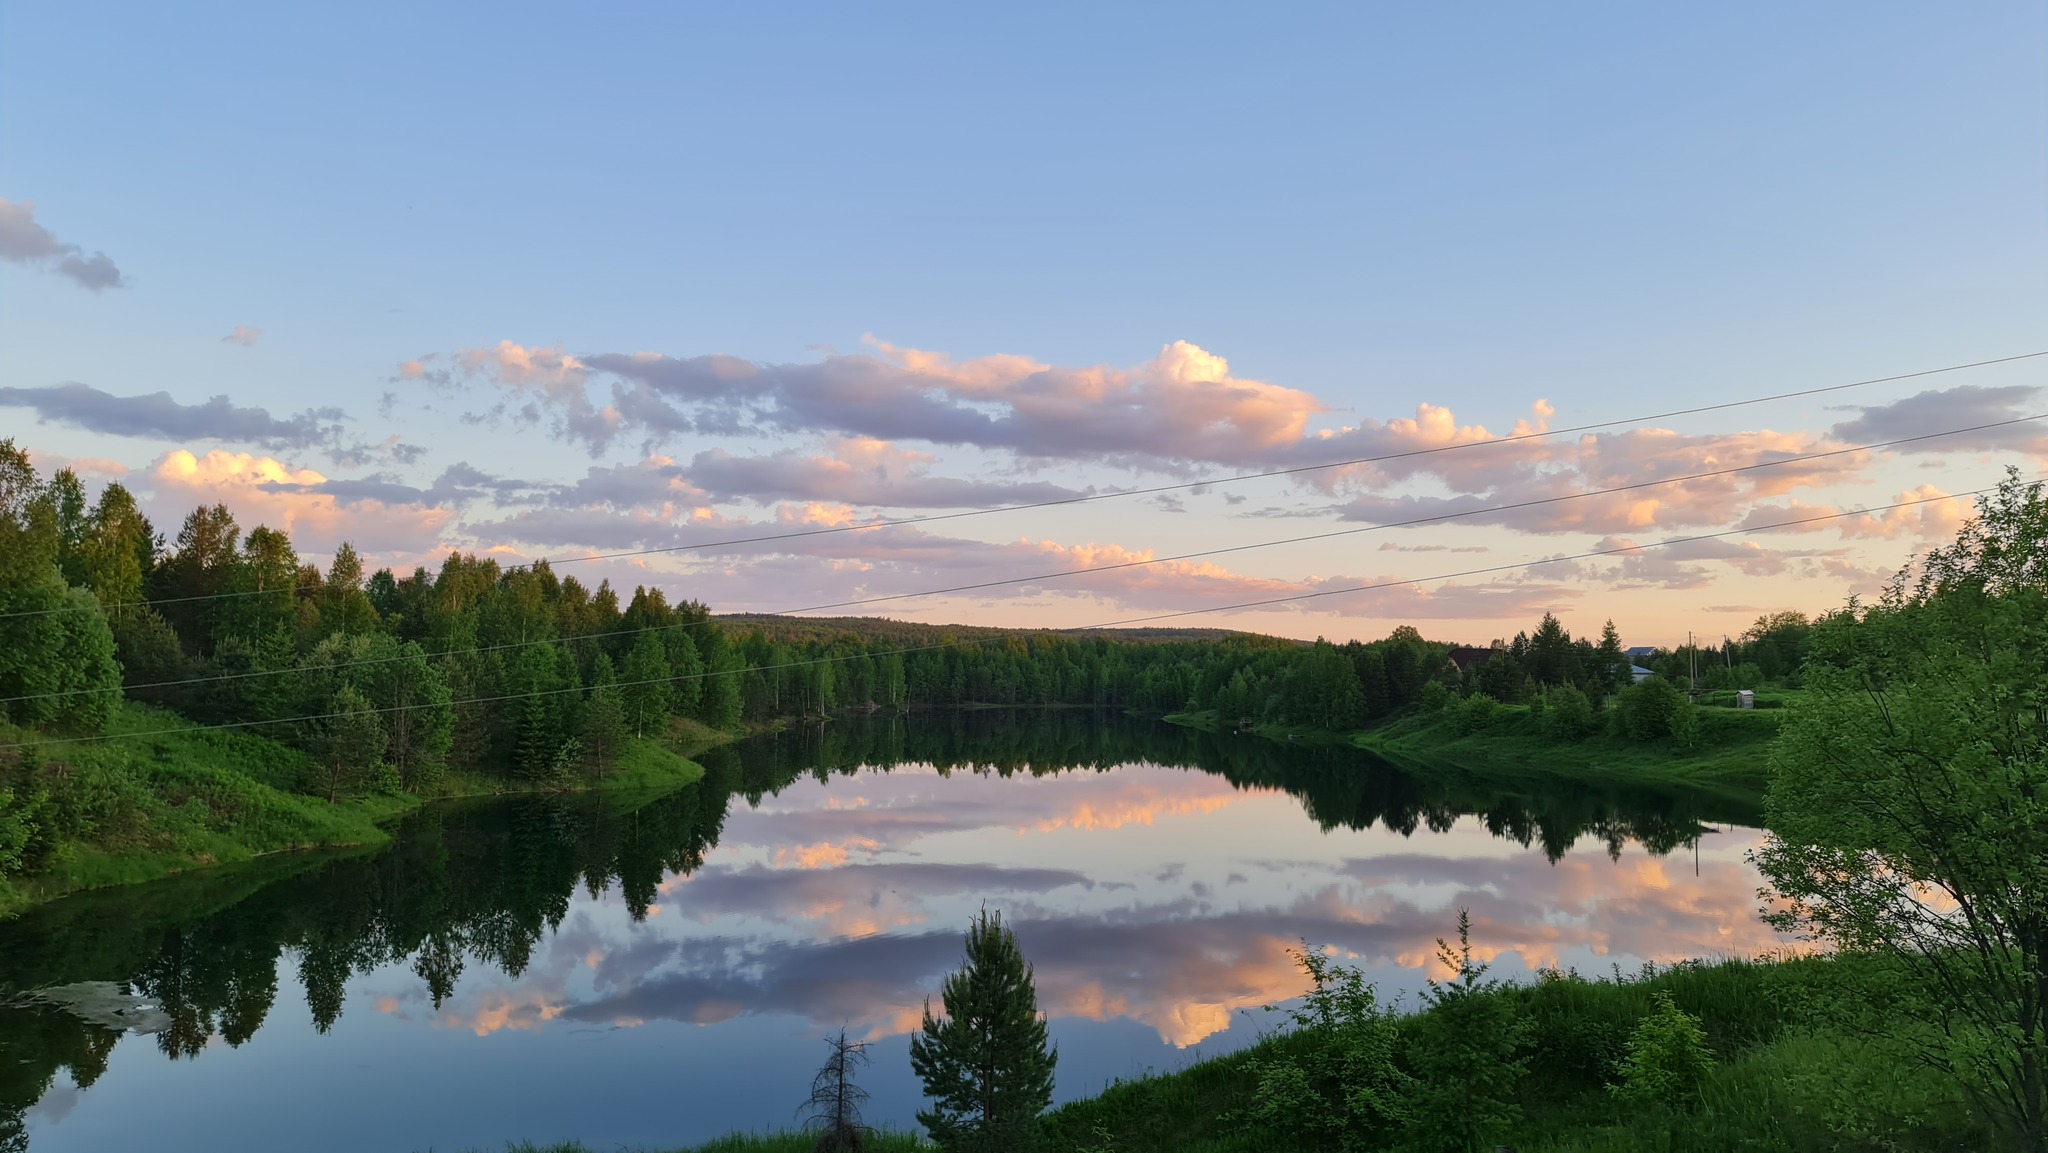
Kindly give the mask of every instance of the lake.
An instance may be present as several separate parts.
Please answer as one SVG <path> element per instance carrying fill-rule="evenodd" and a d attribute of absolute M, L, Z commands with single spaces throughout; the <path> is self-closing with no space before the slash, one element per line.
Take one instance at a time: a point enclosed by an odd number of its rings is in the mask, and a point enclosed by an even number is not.
<path fill-rule="evenodd" d="M 831 720 L 707 753 L 705 781 L 658 797 L 545 797 L 438 805 L 397 825 L 393 844 L 373 852 L 293 856 L 58 901 L 0 926 L 0 992 L 101 981 L 124 985 L 147 1031 L 117 1030 L 60 1007 L 0 1006 L 0 1150 L 499 1150 L 508 1139 L 582 1139 L 594 1148 L 683 1145 L 734 1130 L 789 1128 L 832 1031 L 871 1041 L 869 1120 L 909 1127 L 920 1102 L 906 1036 L 960 954 L 963 928 L 984 904 L 1015 925 L 1059 1049 L 1057 1099 L 1245 1045 L 1278 1022 L 1262 1009 L 1305 988 L 1288 948 L 1329 947 L 1369 973 L 1388 996 L 1411 996 L 1432 973 L 1435 944 L 1469 908 L 1476 949 L 1510 979 L 1550 965 L 1601 973 L 1690 957 L 1757 954 L 1783 943 L 1755 918 L 1755 801 L 1729 795 L 1416 777 L 1355 749 L 1296 747 L 1084 711 L 971 711 Z"/>

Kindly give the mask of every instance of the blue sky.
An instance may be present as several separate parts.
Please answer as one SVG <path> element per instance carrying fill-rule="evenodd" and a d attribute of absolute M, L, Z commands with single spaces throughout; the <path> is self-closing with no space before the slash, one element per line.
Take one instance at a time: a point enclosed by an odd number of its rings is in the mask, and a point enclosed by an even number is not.
<path fill-rule="evenodd" d="M 1085 445 L 1087 388 L 1054 382 L 1063 417 L 998 440 L 930 440 L 903 422 L 800 409 L 792 394 L 722 396 L 719 420 L 644 381 L 637 395 L 687 409 L 656 436 L 629 420 L 601 445 L 564 427 L 577 390 L 600 412 L 620 377 L 588 365 L 607 355 L 724 356 L 786 369 L 882 360 L 920 381 L 923 370 L 863 338 L 990 368 L 998 354 L 1071 375 L 1102 365 L 1145 387 L 1176 340 L 1228 361 L 1217 380 L 1258 382 L 1312 434 L 1414 417 L 1423 403 L 1500 434 L 1547 398 L 1559 425 L 2048 349 L 2048 15 L 2037 5 L 1402 6 L 1174 7 L 357 5 L 314 12 L 264 6 L 5 3 L 0 18 L 0 256 L 0 428 L 49 462 L 94 461 L 152 499 L 165 528 L 210 491 L 256 520 L 288 521 L 309 558 L 354 534 L 404 565 L 450 544 L 534 556 L 685 540 L 677 528 L 915 513 L 906 475 L 1086 489 L 1303 463 L 1318 446 L 1245 422 L 1239 385 L 1142 396 L 1132 417 L 1210 409 L 1244 453 L 1150 438 Z M 1367 499 L 1506 500 L 1843 445 L 1835 426 L 1934 387 L 2008 388 L 1920 404 L 1921 420 L 2035 412 L 2040 362 L 1678 423 L 1679 439 L 1521 457 L 1506 474 L 1352 475 L 1325 489 L 1269 482 L 1241 506 L 1210 497 L 964 520 L 897 550 L 848 547 L 605 570 L 740 609 L 939 587 L 1029 563 L 1290 537 Z M 1611 610 L 1651 640 L 1708 609 L 1823 608 L 1953 525 L 1937 520 L 1769 539 L 1779 559 L 1701 557 L 1683 572 L 1576 571 L 1459 602 L 1244 614 L 1229 623 L 1305 635 L 1381 635 L 1407 611 L 1479 640 L 1549 606 L 1573 619 Z M 1873 506 L 1926 484 L 1951 493 L 2048 461 L 2036 428 L 1832 471 L 1786 491 L 1741 490 L 1681 517 L 1610 507 L 1608 519 L 1411 530 L 1403 546 L 1479 549 L 1490 564 L 1739 524 L 1760 508 Z M 1224 572 L 1162 571 L 1152 583 L 894 605 L 892 614 L 1069 625 L 1334 580 L 1425 575 L 1479 562 L 1351 543 L 1231 557 Z M 46 390 L 70 381 L 116 399 L 154 393 L 289 414 L 339 407 L 337 438 L 252 441 L 246 422 L 139 425 L 96 396 L 58 412 Z M 707 488 L 701 452 L 882 470 L 887 484 L 838 510 L 824 481 Z M 546 391 L 492 359 L 431 388 L 431 370 L 504 343 L 573 359 Z M 1044 380 L 1021 368 L 990 383 L 935 385 L 959 412 L 1005 413 Z M 566 489 L 593 468 L 647 470 L 665 459 L 671 499 Z M 457 497 L 433 482 L 458 462 L 526 490 Z M 118 266 L 121 284 L 92 290 L 59 268 L 70 246 Z M 365 478 L 418 491 L 374 504 L 332 486 Z M 881 410 L 924 394 L 901 380 L 856 402 Z M 363 452 L 396 434 L 418 454 Z M 460 419 L 509 402 L 496 427 Z M 620 522 L 579 537 L 563 523 Z"/>

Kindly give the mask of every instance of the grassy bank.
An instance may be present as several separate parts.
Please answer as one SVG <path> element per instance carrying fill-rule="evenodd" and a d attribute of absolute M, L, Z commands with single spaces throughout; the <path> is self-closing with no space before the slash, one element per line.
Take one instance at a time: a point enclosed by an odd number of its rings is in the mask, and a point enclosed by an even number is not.
<path fill-rule="evenodd" d="M 1766 756 L 1784 711 L 1703 707 L 1697 710 L 1699 733 L 1692 747 L 1681 747 L 1667 739 L 1641 743 L 1600 730 L 1577 739 L 1557 740 L 1546 736 L 1528 706 L 1502 705 L 1477 731 L 1462 731 L 1453 711 L 1409 714 L 1364 731 L 1339 733 L 1286 725 L 1257 725 L 1249 735 L 1292 745 L 1355 744 L 1403 767 L 1424 771 L 1456 771 L 1494 777 L 1562 776 L 1585 781 L 1621 784 L 1681 786 L 1726 791 L 1753 797 L 1766 783 Z M 1225 731 L 1212 712 L 1167 714 L 1167 722 L 1214 732 Z"/>
<path fill-rule="evenodd" d="M 419 796 L 385 793 L 333 803 L 295 790 L 317 774 L 304 753 L 247 730 L 203 728 L 164 710 L 127 701 L 113 716 L 104 741 L 38 744 L 36 733 L 0 725 L 0 744 L 27 743 L 24 760 L 40 766 L 36 784 L 48 798 L 31 816 L 39 831 L 28 847 L 25 874 L 0 880 L 0 916 L 79 890 L 143 882 L 194 869 L 241 862 L 280 852 L 380 845 L 389 839 L 381 824 L 420 807 Z M 631 739 L 607 772 L 567 784 L 566 789 L 658 791 L 701 779 L 703 768 L 687 756 L 738 736 L 684 722 L 662 741 Z M 534 791 L 500 779 L 449 775 L 436 791 L 436 799 Z"/>
<path fill-rule="evenodd" d="M 1883 1011 L 1902 991 L 1900 974 L 1874 959 L 1821 957 L 1679 965 L 1647 973 L 1591 979 L 1565 973 L 1480 994 L 1502 1005 L 1522 1036 L 1512 1055 L 1527 1071 L 1508 1096 L 1516 1115 L 1486 1139 L 1529 1153 L 1858 1150 L 1911 1153 L 1992 1148 L 1998 1137 L 1967 1105 L 1958 1085 L 1903 1058 L 1887 1037 Z M 1341 1132 L 1312 1133 L 1256 1120 L 1262 1076 L 1273 1086 L 1272 1070 L 1330 1061 L 1327 1039 L 1310 1030 L 1277 1030 L 1250 1047 L 1173 1072 L 1110 1084 L 1100 1093 L 1059 1106 L 1046 1116 L 1049 1153 L 1225 1153 L 1395 1147 L 1403 1135 L 1349 1145 Z M 1673 1103 L 1628 1101 L 1611 1089 L 1638 1025 L 1656 1011 L 1660 993 L 1700 1023 L 1712 1062 L 1693 1088 Z M 1441 1024 L 1426 1010 L 1393 1018 L 1392 1063 L 1420 1081 L 1430 1076 L 1416 1057 L 1442 1042 Z M 730 1136 L 677 1153 L 809 1153 L 809 1134 Z M 924 1148 L 914 1136 L 890 1133 L 869 1147 L 889 1153 Z M 515 1145 L 509 1153 L 596 1153 L 574 1145 Z M 1313 1121 L 1319 1106 L 1306 1100 L 1292 1116 Z"/>
<path fill-rule="evenodd" d="M 1582 778 L 1666 784 L 1722 785 L 1760 791 L 1767 778 L 1766 757 L 1784 711 L 1703 707 L 1696 710 L 1699 726 L 1697 740 L 1685 748 L 1666 738 L 1644 743 L 1601 731 L 1571 740 L 1547 739 L 1528 706 L 1497 706 L 1490 721 L 1475 731 L 1462 732 L 1451 709 L 1431 715 L 1411 715 L 1354 736 L 1357 744 L 1391 760 L 1416 767 L 1485 766 L 1488 771 L 1530 771 L 1571 774 Z"/>
<path fill-rule="evenodd" d="M 1958 1085 L 1901 1057 L 1884 1032 L 1898 1025 L 1878 1015 L 1900 988 L 1898 974 L 1870 959 L 1808 958 L 1679 966 L 1626 979 L 1587 980 L 1571 974 L 1485 994 L 1507 1001 L 1526 1032 L 1514 1054 L 1528 1069 L 1512 1098 L 1520 1114 L 1492 1137 L 1525 1153 L 1657 1150 L 1957 1150 L 1991 1148 L 1996 1138 L 1967 1106 Z M 1140 1153 L 1249 1153 L 1256 1150 L 1339 1148 L 1338 1140 L 1317 1141 L 1251 1122 L 1262 1069 L 1314 1056 L 1317 1040 L 1307 1032 L 1279 1032 L 1244 1050 L 1169 1074 L 1114 1084 L 1096 1096 L 1066 1104 L 1048 1115 L 1053 1149 Z M 1692 1095 L 1677 1105 L 1631 1103 L 1610 1089 L 1637 1024 L 1654 1011 L 1659 992 L 1700 1022 L 1714 1059 Z M 1423 1046 L 1442 1043 L 1426 1012 L 1398 1017 L 1395 1061 L 1412 1071 Z"/>

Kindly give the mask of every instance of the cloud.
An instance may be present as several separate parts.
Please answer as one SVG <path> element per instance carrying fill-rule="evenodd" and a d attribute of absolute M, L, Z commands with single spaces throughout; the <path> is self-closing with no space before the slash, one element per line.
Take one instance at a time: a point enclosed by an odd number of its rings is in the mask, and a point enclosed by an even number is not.
<path fill-rule="evenodd" d="M 307 409 L 287 419 L 274 418 L 265 408 L 236 406 L 225 396 L 216 396 L 201 404 L 183 404 L 166 392 L 135 396 L 116 396 L 80 382 L 42 387 L 0 387 L 0 406 L 32 408 L 40 418 L 102 434 L 184 441 L 205 440 L 246 443 L 272 449 L 297 449 L 335 446 L 342 438 L 345 414 L 337 408 Z"/>
<path fill-rule="evenodd" d="M 1942 390 L 1928 390 L 1886 405 L 1862 407 L 1855 418 L 1834 425 L 1830 435 L 1847 443 L 1872 443 L 1920 436 L 1946 428 L 1968 427 L 2027 417 L 2045 407 L 2037 401 L 2043 390 L 2037 386 L 2019 385 L 1992 387 L 1962 385 Z M 1961 450 L 2019 451 L 2048 455 L 2048 421 L 2034 421 L 1960 435 L 1934 438 L 1895 448 L 1900 453 L 1951 453 Z"/>
<path fill-rule="evenodd" d="M 244 530 L 263 524 L 288 534 L 302 555 L 329 552 L 346 539 L 367 555 L 392 554 L 414 555 L 434 551 L 455 519 L 454 509 L 398 500 L 386 501 L 364 492 L 351 501 L 321 489 L 331 482 L 316 470 L 293 467 L 272 457 L 213 450 L 202 456 L 181 448 L 163 455 L 149 473 L 156 514 L 162 524 L 175 525 L 195 504 L 226 503 Z"/>
<path fill-rule="evenodd" d="M 713 500 L 748 499 L 764 503 L 784 499 L 837 501 L 861 505 L 922 508 L 971 507 L 1070 500 L 1090 492 L 1047 483 L 1003 483 L 928 476 L 927 471 L 934 458 L 928 454 L 905 451 L 874 437 L 828 437 L 823 453 L 793 450 L 740 457 L 719 449 L 698 453 L 687 467 L 677 472 Z"/>
<path fill-rule="evenodd" d="M 253 347 L 259 342 L 263 330 L 259 328 L 237 324 L 227 335 L 222 338 L 222 342 L 236 344 L 245 347 Z"/>
<path fill-rule="evenodd" d="M 1951 540 L 1973 513 L 1968 497 L 1953 497 L 1934 485 L 1924 484 L 1897 493 L 1886 503 L 1907 506 L 1889 508 L 1879 512 L 1862 512 L 1839 506 L 1795 501 L 1754 507 L 1743 521 L 1742 527 L 1765 529 L 1778 525 L 1786 525 L 1774 531 L 1793 533 L 1835 531 L 1845 538 L 1881 539 Z"/>
<path fill-rule="evenodd" d="M 310 471 L 294 476 L 267 476 L 257 485 L 266 493 L 331 496 L 343 504 L 371 502 L 460 506 L 485 498 L 510 499 L 531 489 L 528 482 L 497 478 L 463 462 L 448 467 L 426 488 L 410 484 L 389 473 L 374 473 L 358 478 L 328 479 Z M 419 450 L 414 446 L 393 444 L 390 452 L 407 464 Z"/>
<path fill-rule="evenodd" d="M 83 287 L 94 292 L 126 286 L 123 274 L 104 252 L 94 252 L 88 256 L 80 246 L 62 241 L 35 220 L 34 202 L 14 202 L 0 196 L 0 259 L 31 266 L 49 267 Z"/>
<path fill-rule="evenodd" d="M 1463 420 L 1444 406 L 1420 402 L 1411 416 L 1316 429 L 1330 408 L 1306 392 L 1235 375 L 1224 358 L 1180 340 L 1135 367 L 1059 367 L 1014 354 L 967 359 L 870 340 L 868 350 L 802 363 L 759 362 L 721 355 L 679 357 L 649 352 L 572 355 L 557 347 L 526 347 L 511 341 L 405 363 L 397 375 L 443 389 L 476 383 L 510 396 L 469 420 L 541 425 L 599 455 L 627 434 L 649 447 L 678 435 L 824 437 L 824 449 L 740 455 L 718 447 L 675 469 L 711 501 L 799 499 L 908 507 L 952 507 L 1067 499 L 1062 486 L 932 478 L 930 455 L 901 447 L 916 442 L 1004 453 L 1024 469 L 1071 461 L 1184 475 L 1202 466 L 1298 470 L 1292 481 L 1339 504 L 1264 510 L 1251 516 L 1325 516 L 1381 524 L 1451 517 L 1533 533 L 1620 533 L 1719 524 L 1740 518 L 1757 500 L 1861 478 L 1879 454 L 1839 450 L 1855 439 L 1892 440 L 1903 426 L 1921 432 L 1935 416 L 1960 423 L 2012 412 L 2031 390 L 1963 388 L 1871 410 L 1825 434 L 1764 430 L 1698 435 L 1645 427 L 1556 441 L 1542 436 L 1556 410 L 1540 399 L 1504 431 Z M 2033 444 L 2015 433 L 1982 439 L 1985 445 Z M 1179 512 L 1184 498 L 1162 494 L 1152 507 Z M 1347 458 L 1373 462 L 1320 467 Z"/>
<path fill-rule="evenodd" d="M 1084 459 L 1150 465 L 1196 461 L 1252 462 L 1269 449 L 1299 440 L 1321 404 L 1304 392 L 1231 375 L 1227 361 L 1183 340 L 1167 344 L 1154 359 L 1130 368 L 1056 368 L 1020 356 L 1000 355 L 957 361 L 947 355 L 872 341 L 868 354 L 830 354 L 810 364 L 759 363 L 722 355 L 677 358 L 655 353 L 604 353 L 581 357 L 504 340 L 493 349 L 462 349 L 446 359 L 430 356 L 400 364 L 396 377 L 444 388 L 473 380 L 509 390 L 520 407 L 511 414 L 532 424 L 551 414 L 554 433 L 600 453 L 624 432 L 636 432 L 654 444 L 681 432 L 819 434 L 1004 449 L 1030 459 Z M 593 401 L 589 387 L 601 381 L 610 389 L 607 402 Z"/>

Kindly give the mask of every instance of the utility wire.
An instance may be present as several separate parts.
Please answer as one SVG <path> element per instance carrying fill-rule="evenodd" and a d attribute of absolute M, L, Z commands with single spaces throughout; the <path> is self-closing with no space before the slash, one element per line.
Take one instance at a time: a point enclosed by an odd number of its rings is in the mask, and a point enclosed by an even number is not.
<path fill-rule="evenodd" d="M 1621 425 L 1633 425 L 1968 370 L 2048 356 L 2046 350 L 1889 376 L 1586 424 L 1330 462 L 1184 482 L 922 516 L 884 519 L 708 542 L 601 553 L 549 560 L 555 565 L 687 552 L 712 551 L 748 545 L 909 525 L 926 524 L 1003 513 L 1069 506 L 1105 500 L 1158 494 L 1398 460 L 1573 434 Z M 297 590 L 294 585 L 268 589 L 244 590 L 120 602 L 103 606 L 108 609 L 221 600 Z M 67 607 L 0 614 L 0 620 L 76 610 Z"/>
<path fill-rule="evenodd" d="M 2048 419 L 2048 412 L 2007 420 L 1828 451 L 1794 455 L 1775 460 L 1529 500 L 1261 542 L 1226 546 L 1171 555 L 909 592 L 778 610 L 765 615 L 790 615 L 957 593 L 1172 563 L 1180 561 L 1443 522 L 1785 466 Z M 77 689 L 0 698 L 0 704 L 83 695 L 174 688 L 258 677 L 288 675 L 298 669 L 263 669 L 169 681 Z M 489 653 L 682 628 L 685 624 L 669 624 L 567 637 L 556 637 L 424 654 L 430 658 L 456 651 Z M 392 663 L 408 658 L 398 655 L 337 663 L 324 667 L 334 670 Z"/>
<path fill-rule="evenodd" d="M 646 678 L 614 683 L 619 688 L 650 684 L 839 663 L 844 661 L 916 653 L 1036 634 L 1089 632 L 1153 621 L 1298 602 L 1346 594 L 1539 567 L 1788 528 L 1981 495 L 1996 491 L 1994 487 L 1899 502 L 1867 509 L 1843 511 L 1644 544 L 1615 547 L 1435 575 L 1373 583 L 1118 620 L 1062 630 L 1015 630 L 992 636 L 949 640 L 879 652 L 863 652 L 770 665 L 708 671 L 683 677 Z M 15 751 L 32 747 L 93 743 L 188 733 L 324 721 L 355 714 L 333 712 L 284 718 L 216 723 L 135 732 L 48 739 L 0 745 L 0 751 Z M 572 687 L 451 700 L 446 707 L 493 703 L 585 692 L 586 686 Z M 401 712 L 426 707 L 423 703 L 358 710 L 374 714 Z"/>

